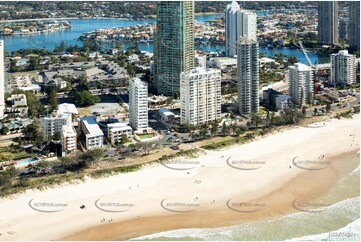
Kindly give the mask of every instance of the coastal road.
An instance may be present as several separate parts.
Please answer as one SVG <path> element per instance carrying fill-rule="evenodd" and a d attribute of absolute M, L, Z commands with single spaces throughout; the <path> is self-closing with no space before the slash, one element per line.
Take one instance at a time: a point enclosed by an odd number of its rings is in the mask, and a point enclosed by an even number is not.
<path fill-rule="evenodd" d="M 353 100 L 348 102 L 347 101 L 343 102 L 335 103 L 331 104 L 331 111 L 343 110 L 343 109 L 347 107 L 343 107 L 348 103 L 350 107 L 355 106 L 360 104 L 360 95 L 358 92 L 354 98 L 353 96 Z M 319 112 L 321 109 L 325 109 L 326 105 L 319 105 L 307 109 L 306 112 L 307 115 L 311 115 L 314 113 L 314 109 L 317 108 Z"/>

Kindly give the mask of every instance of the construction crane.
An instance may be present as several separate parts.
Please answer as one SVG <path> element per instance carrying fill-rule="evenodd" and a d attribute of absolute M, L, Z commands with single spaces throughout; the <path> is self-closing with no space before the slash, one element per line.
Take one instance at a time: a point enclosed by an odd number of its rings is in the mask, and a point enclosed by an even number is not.
<path fill-rule="evenodd" d="M 317 76 L 318 71 L 318 67 L 317 62 L 316 60 L 314 64 L 313 65 L 307 53 L 307 51 L 304 47 L 302 41 L 299 41 L 299 45 L 305 56 L 310 66 L 313 70 L 315 78 L 315 81 Z"/>

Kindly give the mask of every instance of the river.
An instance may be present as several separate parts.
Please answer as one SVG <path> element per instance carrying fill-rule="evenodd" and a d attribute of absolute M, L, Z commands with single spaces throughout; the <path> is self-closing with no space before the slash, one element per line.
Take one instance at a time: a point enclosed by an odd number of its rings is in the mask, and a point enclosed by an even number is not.
<path fill-rule="evenodd" d="M 68 45 L 82 45 L 82 41 L 76 39 L 85 32 L 90 32 L 100 28 L 119 27 L 125 27 L 139 24 L 154 23 L 157 19 L 137 20 L 101 19 L 72 19 L 68 21 L 72 22 L 73 28 L 44 34 L 24 35 L 0 36 L 0 39 L 5 39 L 5 50 L 9 52 L 24 48 L 45 48 L 51 51 L 57 45 L 58 45 L 63 41 Z M 296 56 L 302 63 L 308 64 L 307 60 L 302 51 L 296 48 L 275 48 L 261 47 L 259 52 L 265 52 L 267 56 L 273 57 L 277 53 L 283 53 L 287 56 L 292 55 Z M 196 46 L 196 50 L 200 48 L 209 51 L 225 50 L 223 45 L 212 44 L 208 45 L 201 44 Z M 328 62 L 328 58 L 320 54 L 309 52 L 308 54 L 312 62 L 324 63 Z M 211 15 L 201 15 L 195 17 L 196 21 L 203 22 L 214 19 L 224 14 L 213 14 Z M 143 51 L 148 51 L 153 52 L 153 42 L 148 43 L 139 43 L 139 48 Z M 263 11 L 261 12 L 257 12 L 258 15 L 263 15 L 268 12 Z M 128 48 L 129 44 L 124 44 L 124 48 Z"/>

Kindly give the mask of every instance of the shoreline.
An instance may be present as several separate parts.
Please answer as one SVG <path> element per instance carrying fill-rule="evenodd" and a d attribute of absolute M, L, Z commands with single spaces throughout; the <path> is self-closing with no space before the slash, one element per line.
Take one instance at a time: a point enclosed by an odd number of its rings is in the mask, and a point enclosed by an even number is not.
<path fill-rule="evenodd" d="M 225 208 L 219 208 L 215 209 L 210 207 L 205 210 L 182 214 L 159 216 L 155 216 L 143 218 L 137 218 L 111 224 L 107 224 L 89 228 L 79 232 L 60 238 L 60 240 L 74 241 L 75 240 L 128 240 L 143 236 L 171 230 L 190 228 L 219 228 L 238 225 L 249 222 L 253 222 L 292 214 L 300 211 L 292 206 L 292 202 L 295 198 L 305 201 L 311 201 L 320 198 L 329 192 L 341 178 L 357 166 L 356 161 L 352 166 L 348 166 L 347 172 L 339 173 L 341 167 L 345 168 L 341 160 L 332 163 L 332 166 L 321 174 L 315 175 L 308 172 L 301 173 L 295 178 L 287 182 L 286 185 L 277 190 L 258 198 L 246 202 L 251 203 L 258 203 L 261 201 L 266 204 L 266 208 L 262 211 L 251 213 L 238 213 Z M 330 158 L 336 158 L 342 156 L 355 155 L 358 151 L 352 151 Z M 326 178 L 320 186 L 315 187 L 314 179 Z M 308 190 L 302 190 L 302 194 L 298 194 L 299 184 L 302 183 Z M 122 231 L 122 235 L 112 234 L 112 231 Z M 157 224 L 153 223 L 157 220 Z M 135 233 L 138 236 L 134 237 Z M 294 196 L 297 194 L 301 196 Z"/>
<path fill-rule="evenodd" d="M 207 154 L 198 158 L 186 159 L 188 161 L 199 161 L 193 169 L 180 171 L 166 168 L 161 165 L 149 165 L 138 171 L 94 180 L 87 178 L 83 184 L 67 185 L 43 191 L 28 191 L 12 198 L 0 199 L 0 209 L 4 212 L 2 221 L 0 221 L 0 238 L 7 240 L 46 240 L 62 238 L 72 240 L 80 239 L 85 240 L 134 238 L 155 232 L 181 228 L 214 227 L 233 225 L 244 222 L 270 218 L 290 213 L 295 210 L 292 206 L 292 201 L 297 198 L 303 201 L 311 200 L 323 195 L 332 188 L 343 175 L 359 164 L 344 164 L 338 159 L 359 152 L 359 115 L 355 115 L 353 119 L 331 120 L 329 124 L 319 129 L 297 127 L 265 137 L 243 145 L 231 147 L 221 151 L 207 151 Z M 296 156 L 304 160 L 315 160 L 322 155 L 331 163 L 323 170 L 302 170 L 292 165 L 292 159 Z M 266 161 L 263 167 L 253 170 L 238 170 L 226 165 L 227 156 L 252 161 Z M 41 213 L 33 210 L 27 205 L 33 200 L 40 202 L 58 202 L 67 203 L 67 207 L 60 211 L 52 213 Z M 246 202 L 258 202 L 266 204 L 260 211 L 244 213 L 236 212 L 224 206 L 231 198 L 235 203 Z M 159 203 L 165 199 L 170 202 L 183 202 L 200 204 L 193 211 L 172 213 L 162 208 Z M 104 203 L 111 202 L 134 203 L 123 212 L 104 212 L 93 206 L 99 201 Z M 82 204 L 87 206 L 84 210 L 79 208 Z M 318 180 L 325 181 L 320 184 L 313 182 Z M 221 226 L 219 220 L 226 218 Z"/>
<path fill-rule="evenodd" d="M 61 18 L 47 18 L 31 19 L 22 19 L 6 20 L 0 20 L 0 23 L 19 22 L 24 22 L 39 21 L 56 20 L 65 20 L 70 19 L 68 20 L 80 19 L 77 17 L 63 17 Z"/>

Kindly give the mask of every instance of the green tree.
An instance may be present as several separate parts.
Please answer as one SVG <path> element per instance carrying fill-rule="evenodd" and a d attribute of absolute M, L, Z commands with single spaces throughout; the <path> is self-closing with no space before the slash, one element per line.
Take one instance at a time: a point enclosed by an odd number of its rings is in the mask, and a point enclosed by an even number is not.
<path fill-rule="evenodd" d="M 5 135 L 9 132 L 9 130 L 6 126 L 2 126 L 2 128 L 0 130 L 0 134 Z"/>
<path fill-rule="evenodd" d="M 23 133 L 26 140 L 38 144 L 42 144 L 40 143 L 44 142 L 44 134 L 40 126 L 40 124 L 38 120 L 37 119 L 33 121 L 33 122 L 23 129 L 22 133 Z"/>
<path fill-rule="evenodd" d="M 18 72 L 19 71 L 19 67 L 16 65 L 17 61 L 16 59 L 11 59 L 10 64 L 10 72 Z"/>
<path fill-rule="evenodd" d="M 283 53 L 277 53 L 279 54 L 275 54 L 275 58 L 276 62 L 277 62 L 281 64 L 285 63 L 284 62 L 285 56 Z"/>
<path fill-rule="evenodd" d="M 127 70 L 130 77 L 134 77 L 135 75 L 135 66 L 133 65 L 128 65 L 128 66 Z"/>
<path fill-rule="evenodd" d="M 292 55 L 290 55 L 289 57 L 288 55 L 287 62 L 287 63 L 289 66 L 294 64 L 298 62 L 299 62 L 299 61 L 296 56 Z"/>
<path fill-rule="evenodd" d="M 89 91 L 83 90 L 84 91 L 76 92 L 74 100 L 76 105 L 81 107 L 85 107 L 93 105 L 98 102 L 100 102 L 100 98 L 97 96 L 93 96 Z"/>
<path fill-rule="evenodd" d="M 121 143 L 124 144 L 128 142 L 129 142 L 129 140 L 126 134 L 122 134 L 121 137 Z"/>
<path fill-rule="evenodd" d="M 326 104 L 325 111 L 326 109 L 326 114 L 328 114 L 331 110 L 331 104 L 329 102 Z"/>
<path fill-rule="evenodd" d="M 304 106 L 302 108 L 302 114 L 305 115 L 306 115 L 307 108 Z"/>
<path fill-rule="evenodd" d="M 78 157 L 78 161 L 85 164 L 85 166 L 88 166 L 93 163 L 97 163 L 99 160 L 99 159 L 103 157 L 103 150 L 100 148 L 96 148 L 98 149 L 88 150 L 82 154 Z"/>
<path fill-rule="evenodd" d="M 16 177 L 18 173 L 18 170 L 13 166 L 9 166 L 5 171 L 0 173 L 0 186 L 3 186 L 9 183 L 12 179 Z"/>
<path fill-rule="evenodd" d="M 45 109 L 44 110 L 44 105 L 39 101 L 34 93 L 30 91 L 25 91 L 17 89 L 13 91 L 12 94 L 25 94 L 27 99 L 28 109 L 28 116 L 33 117 L 33 118 L 38 117 L 39 113 L 43 112 Z"/>
<path fill-rule="evenodd" d="M 58 107 L 58 101 L 55 88 L 53 88 L 50 92 L 48 96 L 49 112 L 51 112 L 57 109 Z"/>
<path fill-rule="evenodd" d="M 40 58 L 37 56 L 31 56 L 29 60 L 29 70 L 36 70 L 38 67 L 40 62 Z"/>
<path fill-rule="evenodd" d="M 218 120 L 214 120 L 211 124 L 211 128 L 210 132 L 211 130 L 211 135 L 213 136 L 217 133 L 218 129 L 218 124 L 219 124 Z"/>
<path fill-rule="evenodd" d="M 204 139 L 206 137 L 208 130 L 208 128 L 206 124 L 202 125 L 199 132 L 200 136 L 200 137 Z"/>
<path fill-rule="evenodd" d="M 316 108 L 314 108 L 314 115 L 315 117 L 318 113 L 318 109 Z"/>
<path fill-rule="evenodd" d="M 355 113 L 359 113 L 360 111 L 360 105 L 355 106 L 353 108 L 353 112 Z"/>
<path fill-rule="evenodd" d="M 226 122 L 223 122 L 221 129 L 221 133 L 224 135 L 227 135 L 229 131 L 228 126 L 227 128 Z"/>
<path fill-rule="evenodd" d="M 57 132 L 55 132 L 52 138 L 54 141 L 58 141 L 61 140 L 61 134 L 58 130 Z"/>
<path fill-rule="evenodd" d="M 257 128 L 261 122 L 261 117 L 259 115 L 254 113 L 254 114 L 251 115 L 251 124 L 255 126 Z"/>
<path fill-rule="evenodd" d="M 66 50 L 66 46 L 64 41 L 61 41 L 59 48 L 60 52 L 64 52 Z"/>

